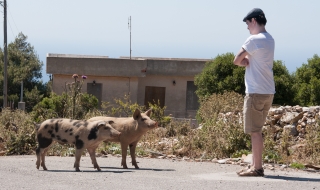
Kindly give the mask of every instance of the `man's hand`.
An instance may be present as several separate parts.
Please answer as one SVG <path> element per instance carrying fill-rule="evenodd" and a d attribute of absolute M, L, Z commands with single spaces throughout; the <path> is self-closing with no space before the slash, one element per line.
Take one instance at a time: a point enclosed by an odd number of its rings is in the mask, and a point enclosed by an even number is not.
<path fill-rule="evenodd" d="M 235 65 L 242 66 L 247 66 L 249 65 L 249 61 L 247 57 L 249 55 L 246 51 L 245 49 L 241 48 L 239 52 L 235 57 L 233 62 L 234 62 Z"/>
<path fill-rule="evenodd" d="M 249 61 L 248 58 L 245 57 L 242 61 L 241 61 L 239 66 L 244 66 L 244 67 L 249 65 Z"/>

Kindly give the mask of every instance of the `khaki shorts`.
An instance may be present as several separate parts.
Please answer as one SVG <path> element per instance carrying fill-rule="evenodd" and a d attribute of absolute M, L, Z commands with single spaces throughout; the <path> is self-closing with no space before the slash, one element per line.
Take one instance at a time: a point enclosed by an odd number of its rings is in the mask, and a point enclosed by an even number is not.
<path fill-rule="evenodd" d="M 266 120 L 267 115 L 270 108 L 271 107 L 274 95 L 272 94 L 246 94 L 245 98 L 244 99 L 244 111 L 243 109 L 244 115 L 244 132 L 248 134 L 252 133 L 253 132 L 262 132 L 262 128 Z"/>

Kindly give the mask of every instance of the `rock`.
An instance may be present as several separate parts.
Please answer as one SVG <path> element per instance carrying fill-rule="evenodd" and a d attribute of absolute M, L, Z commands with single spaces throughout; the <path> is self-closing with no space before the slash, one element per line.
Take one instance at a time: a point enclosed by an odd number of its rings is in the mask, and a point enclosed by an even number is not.
<path fill-rule="evenodd" d="M 216 163 L 218 163 L 218 159 L 216 158 L 215 158 L 211 160 L 211 162 Z"/>
<path fill-rule="evenodd" d="M 312 124 L 316 123 L 316 120 L 313 118 L 308 118 L 307 120 L 307 124 Z"/>
<path fill-rule="evenodd" d="M 221 164 L 227 164 L 225 163 L 229 160 L 227 159 L 221 159 L 223 160 L 218 160 L 218 163 Z"/>
<path fill-rule="evenodd" d="M 167 155 L 168 158 L 176 158 L 176 156 L 174 155 Z"/>
<path fill-rule="evenodd" d="M 4 142 L 1 142 L 0 145 L 0 151 L 2 151 L 6 150 L 6 148 Z"/>
<path fill-rule="evenodd" d="M 282 171 L 289 166 L 286 165 L 282 165 L 280 168 L 281 172 Z"/>
<path fill-rule="evenodd" d="M 310 108 L 308 107 L 303 107 L 302 110 L 303 108 L 303 112 L 305 112 L 309 113 L 310 112 Z"/>
<path fill-rule="evenodd" d="M 187 161 L 191 159 L 190 158 L 186 156 L 185 155 L 182 159 Z"/>
<path fill-rule="evenodd" d="M 285 106 L 285 110 L 288 112 L 291 112 L 292 110 L 292 106 Z"/>
<path fill-rule="evenodd" d="M 303 108 L 299 106 L 296 106 L 295 109 L 297 112 L 302 112 L 303 110 Z"/>
<path fill-rule="evenodd" d="M 6 151 L 0 151 L 0 156 L 4 156 L 6 153 Z"/>
<path fill-rule="evenodd" d="M 288 132 L 289 132 L 289 135 L 296 136 L 299 134 L 297 130 L 295 125 L 286 125 L 285 127 L 284 125 L 283 132 L 283 133 Z"/>
<path fill-rule="evenodd" d="M 269 109 L 269 110 L 268 114 L 274 116 L 272 115 L 281 114 L 283 113 L 283 109 L 281 107 L 279 108 L 273 108 Z"/>
<path fill-rule="evenodd" d="M 252 154 L 248 154 L 247 156 L 243 155 L 242 159 L 243 157 L 243 162 L 246 163 L 250 163 L 251 165 L 252 161 Z"/>
<path fill-rule="evenodd" d="M 281 119 L 280 123 L 283 125 L 283 124 L 296 123 L 302 118 L 303 118 L 303 113 L 293 112 L 288 112 L 282 116 Z"/>

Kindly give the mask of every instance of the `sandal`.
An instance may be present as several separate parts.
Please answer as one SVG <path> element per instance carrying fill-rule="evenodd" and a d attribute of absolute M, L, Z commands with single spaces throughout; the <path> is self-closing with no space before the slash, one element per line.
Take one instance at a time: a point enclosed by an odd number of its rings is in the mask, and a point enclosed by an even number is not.
<path fill-rule="evenodd" d="M 260 177 L 258 176 L 263 177 L 264 175 L 264 169 L 262 168 L 260 169 L 252 169 L 254 170 L 250 169 L 248 170 L 243 172 L 237 173 L 239 176 L 253 176 Z"/>

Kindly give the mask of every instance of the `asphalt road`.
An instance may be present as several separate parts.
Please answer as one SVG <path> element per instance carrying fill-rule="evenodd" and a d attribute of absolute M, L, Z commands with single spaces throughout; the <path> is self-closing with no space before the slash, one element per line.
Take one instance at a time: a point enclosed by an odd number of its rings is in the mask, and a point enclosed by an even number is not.
<path fill-rule="evenodd" d="M 198 162 L 176 161 L 169 159 L 141 158 L 137 158 L 140 169 L 135 169 L 131 166 L 129 157 L 127 160 L 129 169 L 122 169 L 120 166 L 121 158 L 113 156 L 103 157 L 96 158 L 102 170 L 101 172 L 96 171 L 92 166 L 90 157 L 81 157 L 80 168 L 81 172 L 75 172 L 73 167 L 74 157 L 46 157 L 46 161 L 47 171 L 37 170 L 35 164 L 36 158 L 35 154 L 30 156 L 14 156 L 0 157 L 0 190 L 30 189 L 34 190 L 63 189 L 74 190 L 91 189 L 128 189 L 132 190 L 155 189 L 167 190 L 178 189 L 229 189 L 235 189 L 240 190 L 253 189 L 257 190 L 266 189 L 288 190 L 299 189 L 320 189 L 320 172 L 315 172 L 297 171 L 290 169 L 283 171 L 278 170 L 274 171 L 270 170 L 265 170 L 265 177 L 238 177 L 235 172 L 242 168 L 239 166 L 213 163 L 209 162 Z"/>

